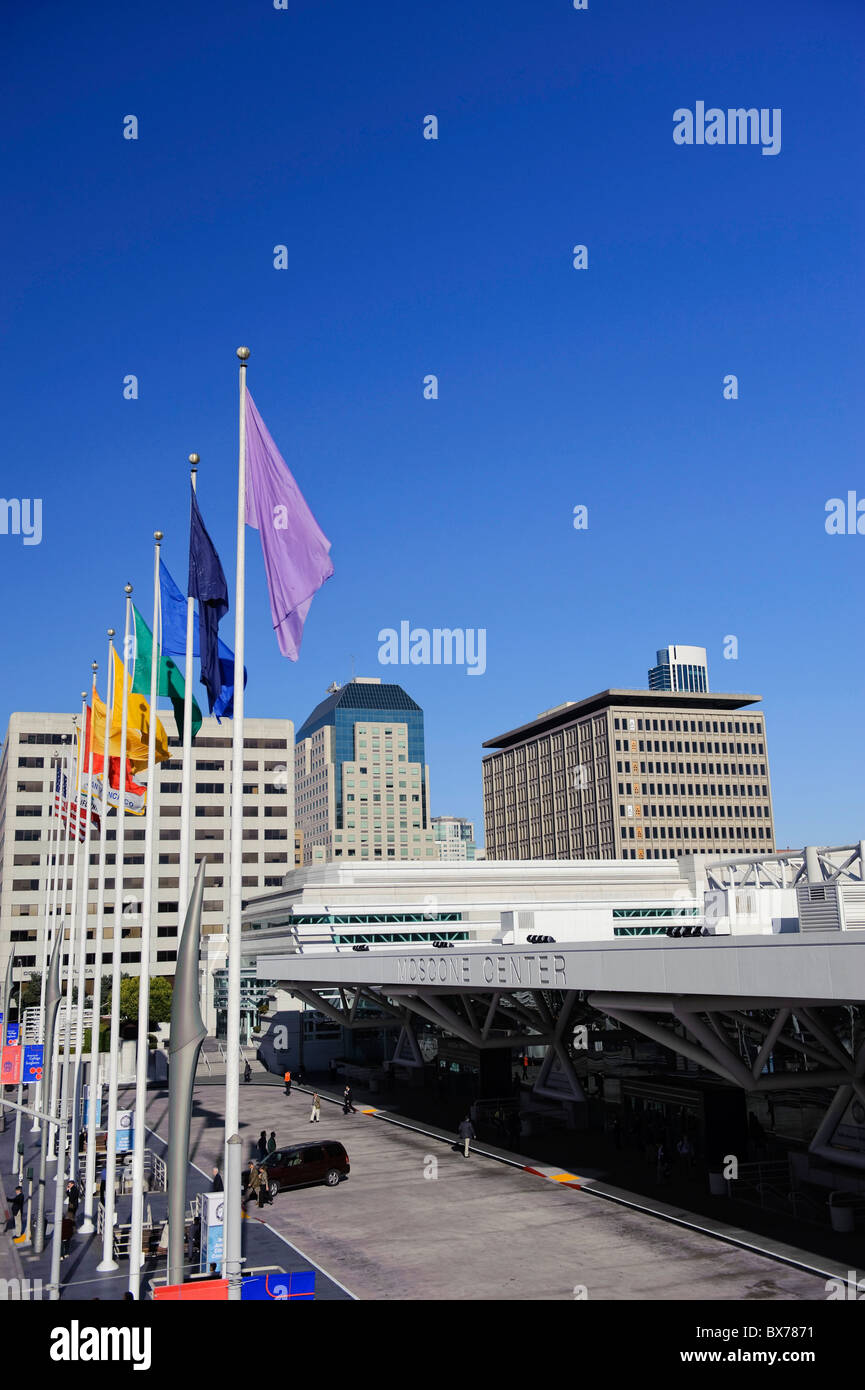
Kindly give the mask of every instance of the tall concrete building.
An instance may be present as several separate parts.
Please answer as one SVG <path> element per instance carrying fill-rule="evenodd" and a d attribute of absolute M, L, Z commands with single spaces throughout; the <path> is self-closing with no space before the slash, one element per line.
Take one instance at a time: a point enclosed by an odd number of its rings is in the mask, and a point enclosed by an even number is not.
<path fill-rule="evenodd" d="M 476 859 L 477 849 L 475 842 L 474 824 L 465 818 L 444 815 L 431 818 L 432 822 L 439 858 L 446 861 L 471 860 Z"/>
<path fill-rule="evenodd" d="M 383 684 L 379 678 L 357 678 L 333 690 L 313 711 L 298 731 L 295 758 L 295 777 L 298 827 L 301 833 L 304 865 L 339 859 L 415 860 L 439 857 L 429 815 L 429 776 L 425 762 L 423 712 L 398 684 Z"/>
<path fill-rule="evenodd" d="M 752 708 L 761 697 L 741 694 L 702 694 L 609 689 L 580 702 L 568 702 L 483 745 L 494 750 L 483 759 L 484 816 L 488 859 L 667 859 L 690 853 L 771 852 L 776 848 L 764 714 Z"/>
<path fill-rule="evenodd" d="M 11 716 L 0 760 L 0 977 L 5 971 L 10 949 L 15 948 L 17 981 L 42 967 L 42 935 L 52 827 L 52 756 L 68 744 L 75 726 L 71 714 L 16 713 Z M 295 864 L 293 726 L 290 720 L 247 718 L 244 727 L 243 898 L 278 887 Z M 232 724 L 207 717 L 193 746 L 193 859 L 208 855 L 202 922 L 204 936 L 224 932 L 229 910 L 229 846 Z M 153 918 L 151 972 L 166 975 L 174 974 L 178 943 L 181 761 L 173 759 L 160 765 L 156 779 L 156 836 L 152 884 Z M 123 893 L 128 900 L 121 949 L 122 970 L 133 975 L 139 974 L 144 851 L 144 817 L 126 816 Z M 104 964 L 112 962 L 116 813 L 110 813 L 105 827 L 107 860 Z M 88 965 L 93 966 L 99 839 L 90 837 Z M 172 714 L 159 711 L 172 748 L 180 748 Z M 66 884 L 71 895 L 71 852 Z"/>
<path fill-rule="evenodd" d="M 657 663 L 648 673 L 649 689 L 677 692 L 707 693 L 709 689 L 706 648 L 702 647 L 677 645 L 656 651 Z"/>

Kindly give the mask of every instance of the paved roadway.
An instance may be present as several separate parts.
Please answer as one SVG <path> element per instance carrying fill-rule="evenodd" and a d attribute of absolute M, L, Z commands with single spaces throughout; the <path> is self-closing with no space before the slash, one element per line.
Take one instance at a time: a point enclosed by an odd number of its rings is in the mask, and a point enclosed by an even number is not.
<path fill-rule="evenodd" d="M 463 1300 L 574 1299 L 576 1286 L 584 1286 L 589 1300 L 821 1300 L 826 1298 L 825 1279 L 478 1155 L 465 1160 L 446 1144 L 363 1114 L 343 1116 L 341 1107 L 323 1100 L 321 1125 L 309 1125 L 310 1096 L 295 1089 L 289 1099 L 277 1086 L 240 1086 L 241 1131 L 246 1159 L 261 1129 L 275 1130 L 278 1144 L 320 1138 L 340 1139 L 348 1150 L 352 1175 L 336 1189 L 317 1187 L 280 1194 L 263 1214 L 268 1223 L 360 1299 Z M 191 1159 L 205 1171 L 222 1159 L 221 1086 L 198 1086 L 192 1125 Z M 161 1135 L 167 1132 L 167 1096 L 150 1095 L 147 1123 Z"/>

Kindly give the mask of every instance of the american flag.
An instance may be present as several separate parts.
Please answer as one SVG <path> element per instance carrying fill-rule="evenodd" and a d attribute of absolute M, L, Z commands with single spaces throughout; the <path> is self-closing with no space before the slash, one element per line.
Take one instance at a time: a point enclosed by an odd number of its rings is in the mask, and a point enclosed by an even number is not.
<path fill-rule="evenodd" d="M 67 826 L 67 819 L 71 812 L 72 833 L 77 833 L 78 842 L 83 842 L 85 838 L 88 803 L 90 806 L 91 827 L 96 834 L 100 833 L 100 818 L 90 798 L 84 791 L 77 794 L 78 806 L 77 813 L 74 798 L 70 808 L 69 795 L 69 781 L 65 768 L 58 767 L 56 772 L 54 802 L 54 814 L 59 816 L 62 824 Z"/>

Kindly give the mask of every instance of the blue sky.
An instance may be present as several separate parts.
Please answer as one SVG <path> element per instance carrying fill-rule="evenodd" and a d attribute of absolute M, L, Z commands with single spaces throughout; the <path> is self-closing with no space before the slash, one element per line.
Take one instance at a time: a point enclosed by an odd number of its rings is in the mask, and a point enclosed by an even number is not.
<path fill-rule="evenodd" d="M 43 499 L 42 544 L 0 535 L 3 630 L 2 723 L 13 709 L 75 709 L 94 657 L 104 664 L 105 627 L 120 624 L 127 578 L 147 613 L 153 529 L 166 532 L 164 558 L 182 584 L 186 568 L 187 453 L 201 454 L 200 504 L 233 586 L 238 343 L 251 346 L 249 386 L 332 547 L 335 574 L 314 602 L 297 666 L 278 656 L 257 538 L 248 532 L 247 713 L 304 719 L 331 681 L 357 673 L 398 679 L 425 710 L 433 811 L 482 818 L 480 744 L 554 704 L 610 686 L 643 686 L 656 649 L 673 641 L 707 646 L 712 688 L 764 695 L 779 844 L 841 843 L 862 836 L 862 595 L 865 537 L 825 534 L 826 500 L 865 490 L 862 450 L 863 157 L 861 116 L 865 12 L 857 0 L 734 0 L 722 6 L 595 0 L 581 13 L 567 0 L 391 0 L 185 1 L 75 7 L 49 0 L 5 15 L 3 267 L 5 496 Z M 378 665 L 379 629 L 412 626 L 487 629 L 487 671 Z M 715 106 L 782 108 L 782 148 L 674 145 L 674 109 Z M 573 245 L 588 246 L 588 270 L 572 268 Z M 138 116 L 139 139 L 123 140 L 123 116 Z M 723 400 L 725 374 L 737 374 L 739 399 Z M 439 117 L 439 140 L 423 139 L 425 115 Z M 287 245 L 289 269 L 274 270 L 273 246 Z M 138 376 L 139 399 L 123 400 L 125 375 Z M 424 400 L 423 377 L 438 376 L 439 399 Z M 575 505 L 589 507 L 588 530 L 573 529 Z M 738 661 L 722 659 L 726 635 L 738 637 Z"/>

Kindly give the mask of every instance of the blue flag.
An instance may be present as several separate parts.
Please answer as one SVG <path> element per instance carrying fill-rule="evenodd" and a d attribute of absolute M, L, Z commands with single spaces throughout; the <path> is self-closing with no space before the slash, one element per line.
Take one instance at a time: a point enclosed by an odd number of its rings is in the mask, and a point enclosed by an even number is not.
<path fill-rule="evenodd" d="M 218 645 L 218 624 L 229 608 L 227 584 L 219 558 L 202 520 L 195 491 L 191 488 L 190 545 L 188 595 L 198 600 L 201 671 L 201 680 L 207 690 L 211 714 L 219 696 L 221 685 Z"/>
<path fill-rule="evenodd" d="M 186 646 L 186 616 L 187 602 L 160 558 L 160 578 L 163 650 L 166 655 L 185 658 Z M 220 688 L 210 711 L 218 720 L 233 717 L 235 653 L 219 638 L 218 643 L 218 653 L 220 676 Z M 193 614 L 193 657 L 199 657 L 199 636 L 198 613 Z M 244 688 L 247 681 L 247 673 L 244 667 Z"/>

